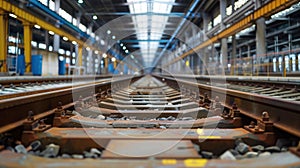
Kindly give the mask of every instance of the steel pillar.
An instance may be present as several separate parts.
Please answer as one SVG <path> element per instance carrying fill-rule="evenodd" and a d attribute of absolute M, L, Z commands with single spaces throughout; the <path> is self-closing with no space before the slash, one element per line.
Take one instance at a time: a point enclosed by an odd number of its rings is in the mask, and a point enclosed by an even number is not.
<path fill-rule="evenodd" d="M 25 58 L 26 72 L 31 72 L 31 53 L 32 49 L 31 45 L 32 37 L 32 24 L 28 22 L 23 22 L 24 34 L 24 50 L 25 50 L 24 52 Z"/>
<path fill-rule="evenodd" d="M 6 64 L 7 50 L 7 44 L 8 26 L 8 15 L 5 11 L 1 10 L 0 11 L 0 66 L 0 72 L 7 72 Z"/>

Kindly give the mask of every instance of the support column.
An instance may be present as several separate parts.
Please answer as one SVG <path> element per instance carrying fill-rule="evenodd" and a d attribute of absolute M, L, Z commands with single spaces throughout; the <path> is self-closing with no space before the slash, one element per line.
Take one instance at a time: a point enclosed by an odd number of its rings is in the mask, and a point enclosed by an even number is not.
<path fill-rule="evenodd" d="M 236 66 L 235 68 L 236 64 L 236 37 L 234 34 L 232 37 L 232 53 L 231 64 L 230 75 L 233 75 L 237 74 L 235 72 Z"/>
<path fill-rule="evenodd" d="M 104 73 L 108 74 L 106 73 L 108 73 L 108 68 L 109 60 L 108 59 L 110 58 L 107 57 L 105 58 L 104 59 Z"/>
<path fill-rule="evenodd" d="M 257 64 L 260 65 L 256 67 L 257 75 L 259 74 L 259 70 L 263 68 L 259 66 L 262 64 L 260 57 L 261 59 L 266 53 L 266 31 L 265 18 L 261 18 L 256 21 L 256 54 Z M 256 0 L 255 8 L 257 9 L 258 8 L 262 5 L 260 0 Z M 283 62 L 283 67 L 285 66 Z"/>
<path fill-rule="evenodd" d="M 222 40 L 221 38 L 221 47 L 220 62 L 220 66 L 223 66 L 221 67 L 226 68 L 228 63 L 227 64 L 228 54 L 228 49 L 227 38 L 223 38 Z M 226 12 L 227 1 L 225 0 L 220 0 L 220 7 L 221 21 L 221 25 L 220 23 L 221 30 L 224 30 L 226 27 L 224 23 L 224 19 L 227 17 Z"/>
<path fill-rule="evenodd" d="M 54 35 L 53 50 L 54 52 L 58 52 L 58 51 L 60 47 L 60 36 L 56 34 Z M 59 13 L 60 4 L 60 0 L 55 0 L 55 12 L 58 13 Z M 60 27 L 60 26 L 57 22 L 55 26 L 58 28 Z"/>
<path fill-rule="evenodd" d="M 31 72 L 31 53 L 32 49 L 31 45 L 32 37 L 32 24 L 28 22 L 23 22 L 24 36 L 24 50 L 25 50 L 24 52 L 25 58 L 26 72 Z"/>
<path fill-rule="evenodd" d="M 202 58 L 203 56 L 202 63 L 202 75 L 206 75 L 207 73 L 207 67 L 206 69 L 208 62 L 208 55 L 207 50 L 208 50 L 206 46 L 202 51 Z M 204 34 L 203 40 L 206 41 L 208 39 L 206 35 L 206 33 L 208 30 L 209 16 L 205 13 L 201 14 L 203 15 L 203 36 Z"/>
<path fill-rule="evenodd" d="M 82 45 L 77 45 L 78 47 L 78 52 L 77 63 L 76 61 L 77 66 L 81 67 L 82 65 L 82 61 L 83 47 Z"/>
<path fill-rule="evenodd" d="M 250 64 L 251 67 L 249 69 L 249 64 L 247 65 L 248 69 L 247 67 L 248 74 L 249 72 L 252 77 L 253 73 L 253 58 L 251 58 L 251 47 L 249 43 L 247 46 L 247 58 L 248 56 L 247 60 L 250 62 L 251 66 Z"/>
<path fill-rule="evenodd" d="M 6 64 L 7 50 L 7 45 L 8 27 L 8 15 L 5 11 L 1 10 L 0 11 L 0 72 L 7 72 Z"/>

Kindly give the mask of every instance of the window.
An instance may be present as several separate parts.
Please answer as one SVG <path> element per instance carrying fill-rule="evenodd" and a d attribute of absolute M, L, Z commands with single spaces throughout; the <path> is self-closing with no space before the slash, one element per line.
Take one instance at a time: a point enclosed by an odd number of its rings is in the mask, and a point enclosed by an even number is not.
<path fill-rule="evenodd" d="M 285 63 L 286 71 L 289 72 L 290 70 L 290 62 L 288 54 L 286 57 L 285 55 Z"/>
<path fill-rule="evenodd" d="M 277 60 L 275 56 L 273 59 L 273 72 L 277 72 Z"/>
<path fill-rule="evenodd" d="M 84 25 L 80 23 L 79 25 L 79 29 L 83 31 L 84 32 L 88 31 L 87 30 L 86 26 L 84 26 Z"/>
<path fill-rule="evenodd" d="M 39 42 L 38 48 L 42 49 L 46 49 L 46 44 L 40 43 Z"/>
<path fill-rule="evenodd" d="M 290 56 L 292 65 L 292 71 L 295 72 L 296 70 L 296 55 L 295 54 L 291 54 Z"/>
<path fill-rule="evenodd" d="M 278 59 L 278 67 L 280 72 L 282 72 L 282 59 L 281 55 Z"/>

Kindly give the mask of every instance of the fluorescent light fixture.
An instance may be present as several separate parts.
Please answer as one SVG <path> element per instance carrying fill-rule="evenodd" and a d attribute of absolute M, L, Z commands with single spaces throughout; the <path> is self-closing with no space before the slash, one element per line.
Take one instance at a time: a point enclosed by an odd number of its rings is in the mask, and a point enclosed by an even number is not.
<path fill-rule="evenodd" d="M 95 14 L 93 17 L 93 20 L 97 20 L 98 18 Z"/>
<path fill-rule="evenodd" d="M 112 62 L 115 62 L 116 60 L 115 56 L 114 58 L 113 56 L 111 59 Z"/>
<path fill-rule="evenodd" d="M 64 42 L 65 41 L 68 41 L 68 38 L 67 37 L 63 37 Z"/>
<path fill-rule="evenodd" d="M 106 55 L 108 54 L 104 53 L 102 54 L 103 58 L 106 58 L 108 56 Z"/>
<path fill-rule="evenodd" d="M 107 30 L 107 34 L 111 34 L 111 30 Z"/>
<path fill-rule="evenodd" d="M 76 41 L 72 41 L 73 46 L 74 45 L 77 45 L 77 42 Z"/>
<path fill-rule="evenodd" d="M 123 46 L 123 50 L 126 50 L 126 46 Z"/>
<path fill-rule="evenodd" d="M 112 38 L 113 39 L 117 38 L 113 35 Z"/>
<path fill-rule="evenodd" d="M 34 26 L 36 29 L 40 29 L 41 27 L 39 25 L 35 24 Z"/>
<path fill-rule="evenodd" d="M 122 48 L 124 44 L 122 43 L 120 43 L 120 45 Z"/>
<path fill-rule="evenodd" d="M 125 50 L 125 53 L 129 53 L 129 51 L 127 50 Z"/>
<path fill-rule="evenodd" d="M 82 4 L 83 2 L 83 0 L 78 0 L 78 3 Z"/>
<path fill-rule="evenodd" d="M 10 13 L 9 16 L 13 18 L 17 18 L 18 17 L 14 14 Z"/>
<path fill-rule="evenodd" d="M 105 41 L 101 39 L 100 42 L 101 45 L 105 45 Z"/>
<path fill-rule="evenodd" d="M 56 34 L 52 31 L 47 32 L 51 35 L 52 35 Z"/>

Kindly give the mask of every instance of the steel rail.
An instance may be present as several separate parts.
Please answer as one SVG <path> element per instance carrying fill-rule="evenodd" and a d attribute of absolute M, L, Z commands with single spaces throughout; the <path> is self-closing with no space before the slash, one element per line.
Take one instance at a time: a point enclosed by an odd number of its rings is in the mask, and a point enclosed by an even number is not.
<path fill-rule="evenodd" d="M 221 97 L 225 96 L 225 100 L 221 100 L 226 107 L 231 107 L 234 102 L 238 107 L 242 114 L 251 118 L 255 120 L 261 118 L 262 112 L 267 111 L 270 115 L 270 119 L 274 124 L 275 127 L 298 137 L 300 137 L 300 126 L 299 122 L 300 118 L 300 102 L 290 101 L 280 99 L 256 94 L 239 91 L 235 90 L 202 84 L 190 82 L 180 79 L 176 79 L 164 76 L 159 76 L 155 75 L 155 77 L 160 78 L 164 78 L 167 84 L 171 86 L 178 85 L 178 83 L 182 84 L 186 86 L 192 86 L 198 90 L 192 90 L 191 93 L 194 92 L 198 93 L 199 91 L 202 96 L 205 92 L 209 95 L 215 95 Z"/>
<path fill-rule="evenodd" d="M 132 81 L 138 78 L 140 78 L 137 76 L 133 78 L 126 77 L 120 78 L 113 81 L 110 80 L 90 82 L 83 85 L 78 85 L 68 88 L 64 88 L 52 91 L 48 91 L 41 93 L 19 97 L 12 98 L 8 99 L 0 100 L 0 113 L 2 117 L 0 119 L 0 133 L 5 132 L 17 127 L 21 126 L 25 120 L 28 116 L 28 111 L 33 111 L 34 117 L 38 119 L 43 118 L 52 114 L 57 107 L 58 103 L 61 102 L 63 106 L 69 107 L 76 100 L 81 96 L 84 98 L 92 96 L 90 91 L 97 91 L 100 89 L 104 90 L 111 87 L 112 82 L 117 83 L 123 84 L 127 81 Z"/>

